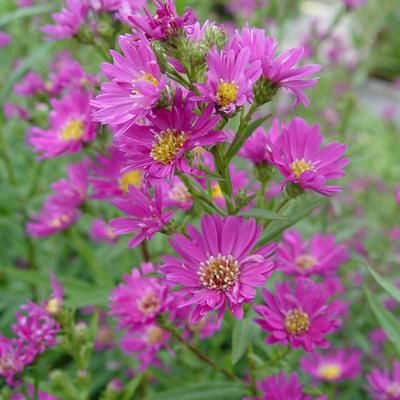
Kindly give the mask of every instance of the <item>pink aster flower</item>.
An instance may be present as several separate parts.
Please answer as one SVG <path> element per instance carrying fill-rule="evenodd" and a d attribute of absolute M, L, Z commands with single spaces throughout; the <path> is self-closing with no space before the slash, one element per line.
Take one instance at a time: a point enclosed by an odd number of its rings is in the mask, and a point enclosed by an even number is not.
<path fill-rule="evenodd" d="M 139 355 L 139 362 L 140 360 L 139 370 L 142 371 L 146 370 L 151 365 L 155 365 L 157 368 L 161 366 L 160 360 L 157 358 L 157 354 L 161 349 L 166 348 L 168 349 L 168 341 L 170 337 L 170 333 L 162 329 L 156 324 L 144 325 L 140 330 L 126 334 L 121 341 L 121 347 L 123 352 L 127 354 L 135 353 Z"/>
<path fill-rule="evenodd" d="M 239 153 L 240 156 L 248 160 L 256 165 L 268 164 L 268 159 L 266 149 L 268 142 L 267 137 L 267 133 L 263 127 L 258 127 L 254 132 L 246 141 Z"/>
<path fill-rule="evenodd" d="M 36 152 L 42 153 L 38 159 L 51 158 L 66 154 L 71 154 L 80 151 L 84 143 L 94 140 L 96 135 L 96 124 L 92 122 L 90 114 L 91 108 L 90 106 L 91 94 L 82 90 L 73 90 L 60 100 L 52 99 L 51 102 L 53 109 L 50 114 L 50 128 L 46 130 L 36 127 L 32 128 L 29 134 L 29 142 L 34 148 Z"/>
<path fill-rule="evenodd" d="M 278 343 L 282 345 L 288 343 L 294 348 L 302 347 L 307 351 L 312 352 L 316 346 L 323 348 L 329 347 L 329 343 L 325 338 L 326 335 L 337 330 L 341 324 L 341 320 L 338 315 L 342 308 L 341 303 L 336 300 L 328 304 L 329 297 L 323 285 L 317 284 L 309 280 L 298 279 L 295 283 L 294 290 L 291 289 L 289 282 L 275 283 L 276 294 L 275 295 L 265 289 L 263 293 L 265 305 L 256 305 L 254 308 L 261 318 L 255 320 L 262 328 L 271 335 L 266 339 L 266 343 L 271 344 Z"/>
<path fill-rule="evenodd" d="M 182 92 L 177 90 L 171 111 L 164 108 L 155 110 L 152 116 L 148 117 L 149 125 L 133 125 L 120 138 L 120 149 L 125 154 L 127 161 L 126 170 L 143 169 L 151 178 L 172 178 L 176 170 L 188 175 L 192 171 L 185 157 L 186 153 L 198 146 L 209 146 L 225 140 L 225 133 L 221 131 L 213 131 L 212 129 L 218 122 L 221 117 L 213 115 L 213 108 L 211 104 L 199 115 L 194 112 L 194 103 L 187 98 L 182 100 Z"/>
<path fill-rule="evenodd" d="M 277 257 L 279 261 L 279 268 L 283 273 L 296 276 L 324 275 L 332 275 L 336 273 L 339 268 L 348 258 L 347 248 L 343 245 L 336 244 L 334 234 L 315 234 L 309 242 L 303 242 L 299 231 L 294 230 L 285 231 L 283 235 L 283 241 L 279 246 L 277 252 Z"/>
<path fill-rule="evenodd" d="M 70 207 L 62 207 L 47 200 L 39 214 L 33 216 L 26 226 L 27 233 L 31 236 L 36 237 L 44 237 L 52 235 L 65 230 L 71 225 L 79 219 L 79 213 L 76 208 Z"/>
<path fill-rule="evenodd" d="M 106 222 L 100 219 L 94 219 L 91 224 L 89 234 L 92 239 L 98 242 L 105 242 L 111 244 L 115 243 L 118 239 L 117 235 L 113 231 L 112 227 Z"/>
<path fill-rule="evenodd" d="M 31 362 L 32 358 L 26 352 L 24 348 L 23 344 L 21 340 L 13 339 L 9 339 L 5 337 L 0 335 L 0 376 L 3 377 L 8 385 L 13 385 L 15 380 L 15 376 L 19 373 L 23 371 L 24 367 Z"/>
<path fill-rule="evenodd" d="M 50 280 L 51 284 L 52 292 L 50 296 L 43 304 L 46 311 L 51 315 L 56 315 L 60 310 L 63 304 L 64 300 L 64 293 L 63 282 L 58 281 L 56 276 L 52 273 L 50 276 Z"/>
<path fill-rule="evenodd" d="M 115 147 L 111 147 L 108 151 L 108 155 L 98 154 L 95 162 L 91 166 L 92 176 L 90 180 L 93 187 L 93 193 L 91 197 L 95 199 L 108 199 L 121 196 L 128 191 L 128 187 L 132 185 L 138 188 L 142 187 L 143 179 L 143 172 L 137 169 L 128 171 L 123 173 L 122 170 L 126 163 L 126 160 L 123 154 Z"/>
<path fill-rule="evenodd" d="M 52 395 L 41 390 L 38 390 L 37 397 L 38 400 L 58 400 L 59 398 Z M 19 392 L 17 393 L 13 393 L 10 398 L 10 400 L 26 400 L 26 396 L 23 392 Z M 35 391 L 34 386 L 35 385 L 29 384 L 26 385 L 26 390 L 28 394 L 32 398 L 34 398 L 35 394 L 34 395 Z"/>
<path fill-rule="evenodd" d="M 313 353 L 303 357 L 301 360 L 301 367 L 303 371 L 309 373 L 312 377 L 322 381 L 333 382 L 337 382 L 345 380 L 355 379 L 361 374 L 361 354 L 358 350 L 339 349 L 322 354 L 318 353 Z"/>
<path fill-rule="evenodd" d="M 175 176 L 170 182 L 166 181 L 162 181 L 161 186 L 162 184 L 164 203 L 166 207 L 176 207 L 181 209 L 186 210 L 190 209 L 193 205 L 193 200 L 192 196 L 185 185 L 179 178 Z"/>
<path fill-rule="evenodd" d="M 145 190 L 140 190 L 130 184 L 127 192 L 124 197 L 114 200 L 114 205 L 129 216 L 113 219 L 110 224 L 116 234 L 119 235 L 135 232 L 136 234 L 129 242 L 128 247 L 136 247 L 144 240 L 150 240 L 156 233 L 161 231 L 165 225 L 172 218 L 173 212 L 164 212 L 163 206 L 161 186 L 157 185 L 154 192 L 154 197 L 150 197 L 149 193 Z"/>
<path fill-rule="evenodd" d="M 74 35 L 78 33 L 81 27 L 85 22 L 89 9 L 89 4 L 87 1 L 77 0 L 65 0 L 65 7 L 58 13 L 52 13 L 52 18 L 54 22 L 54 25 L 44 25 L 41 29 L 47 36 L 47 40 L 60 40 L 73 37 Z"/>
<path fill-rule="evenodd" d="M 6 47 L 12 42 L 12 38 L 8 33 L 1 31 L 0 32 L 0 49 Z"/>
<path fill-rule="evenodd" d="M 112 290 L 110 297 L 110 313 L 117 321 L 120 329 L 128 328 L 130 330 L 134 330 L 140 328 L 144 325 L 148 325 L 154 323 L 157 316 L 166 310 L 167 305 L 170 300 L 168 296 L 169 292 L 169 286 L 162 284 L 160 278 L 147 277 L 146 274 L 156 271 L 151 264 L 142 264 L 141 269 L 133 268 L 130 275 L 124 275 L 122 283 Z"/>
<path fill-rule="evenodd" d="M 206 215 L 201 218 L 201 232 L 197 231 L 191 224 L 187 228 L 189 237 L 179 234 L 175 234 L 169 243 L 181 257 L 164 256 L 164 264 L 161 269 L 171 283 L 182 285 L 181 293 L 189 296 L 188 300 L 182 303 L 180 307 L 194 305 L 192 316 L 192 323 L 196 323 L 204 316 L 211 311 L 218 310 L 218 317 L 221 322 L 227 304 L 237 320 L 243 316 L 243 303 L 252 303 L 257 293 L 255 287 L 263 286 L 274 268 L 273 262 L 268 258 L 275 248 L 275 244 L 271 244 L 251 253 L 262 232 L 261 226 L 257 226 L 254 219 L 245 220 L 244 218 L 231 216 L 224 218 L 215 215 L 211 216 Z"/>
<path fill-rule="evenodd" d="M 3 110 L 4 116 L 6 119 L 17 118 L 27 121 L 32 118 L 28 110 L 22 106 L 12 103 L 4 103 Z"/>
<path fill-rule="evenodd" d="M 156 58 L 147 39 L 143 36 L 125 35 L 119 37 L 119 43 L 123 56 L 115 51 L 110 51 L 114 61 L 113 65 L 105 62 L 101 66 L 104 75 L 110 80 L 101 86 L 101 92 L 92 103 L 96 110 L 93 116 L 95 120 L 105 124 L 119 125 L 119 131 L 123 132 L 135 122 L 147 115 L 158 102 L 166 84 L 166 78 L 162 75 Z"/>
<path fill-rule="evenodd" d="M 149 39 L 160 40 L 165 40 L 182 32 L 192 25 L 197 22 L 197 20 L 191 9 L 186 9 L 183 16 L 178 16 L 173 0 L 153 0 L 156 10 L 156 15 L 152 16 L 146 8 L 144 16 L 138 15 L 133 15 L 127 18 L 129 19 L 136 31 L 142 31 Z"/>
<path fill-rule="evenodd" d="M 253 100 L 253 85 L 261 75 L 260 62 L 256 61 L 250 63 L 250 50 L 246 48 L 241 49 L 236 55 L 234 50 L 229 48 L 220 52 L 215 48 L 209 52 L 207 59 L 208 69 L 205 83 L 195 84 L 201 95 L 195 98 L 197 100 L 211 102 L 220 111 L 229 114 L 233 113 L 237 108 Z"/>
<path fill-rule="evenodd" d="M 19 83 L 15 84 L 13 90 L 16 95 L 26 97 L 30 96 L 34 96 L 38 94 L 46 92 L 46 87 L 45 83 L 40 75 L 34 72 L 30 71 L 25 75 Z"/>
<path fill-rule="evenodd" d="M 388 369 L 380 370 L 378 368 L 374 368 L 370 373 L 367 378 L 370 386 L 370 390 L 374 400 L 400 400 L 400 362 L 396 361 L 393 364 L 393 371 L 391 375 Z"/>
<path fill-rule="evenodd" d="M 279 137 L 274 140 L 269 140 L 267 151 L 270 161 L 279 171 L 285 179 L 286 184 L 290 182 L 300 187 L 304 190 L 312 190 L 327 196 L 342 191 L 340 187 L 326 184 L 328 180 L 337 179 L 343 177 L 346 173 L 342 170 L 349 162 L 349 158 L 341 158 L 346 149 L 346 145 L 338 143 L 333 143 L 321 148 L 321 144 L 323 139 L 318 125 L 309 126 L 302 118 L 295 118 L 289 123 L 282 126 L 281 134 L 274 134 Z M 278 124 L 273 124 L 272 130 L 279 129 Z"/>
<path fill-rule="evenodd" d="M 303 392 L 304 387 L 299 380 L 297 373 L 293 373 L 286 379 L 284 372 L 280 372 L 278 375 L 269 377 L 262 381 L 258 383 L 259 390 L 262 392 L 262 397 L 259 399 L 266 400 L 312 400 L 312 396 L 308 395 Z M 326 400 L 326 396 L 320 396 L 317 400 Z"/>
<path fill-rule="evenodd" d="M 367 0 L 343 0 L 345 7 L 347 7 L 349 9 L 353 9 L 357 8 L 361 6 L 367 2 Z"/>

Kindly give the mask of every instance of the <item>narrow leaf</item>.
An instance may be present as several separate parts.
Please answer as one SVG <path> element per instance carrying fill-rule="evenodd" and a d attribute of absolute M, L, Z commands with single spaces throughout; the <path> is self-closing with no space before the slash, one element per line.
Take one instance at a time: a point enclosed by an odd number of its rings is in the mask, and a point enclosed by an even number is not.
<path fill-rule="evenodd" d="M 52 12 L 55 8 L 51 6 L 35 6 L 37 7 L 33 7 L 21 8 L 15 11 L 8 14 L 4 15 L 0 18 L 0 27 L 3 27 L 9 23 L 25 17 L 30 17 L 42 14 L 46 14 Z"/>
<path fill-rule="evenodd" d="M 233 364 L 236 364 L 245 353 L 249 344 L 251 340 L 252 332 L 252 321 L 248 317 L 244 319 L 235 321 L 235 322 L 232 334 L 232 346 L 231 359 Z"/>
<path fill-rule="evenodd" d="M 138 374 L 135 378 L 126 385 L 123 395 L 120 400 L 131 400 L 133 396 L 137 390 L 143 378 L 143 374 Z"/>
<path fill-rule="evenodd" d="M 289 220 L 291 219 L 284 215 L 267 209 L 259 208 L 255 208 L 253 209 L 242 213 L 243 216 L 247 217 L 251 217 L 268 220 L 287 221 L 291 221 Z"/>

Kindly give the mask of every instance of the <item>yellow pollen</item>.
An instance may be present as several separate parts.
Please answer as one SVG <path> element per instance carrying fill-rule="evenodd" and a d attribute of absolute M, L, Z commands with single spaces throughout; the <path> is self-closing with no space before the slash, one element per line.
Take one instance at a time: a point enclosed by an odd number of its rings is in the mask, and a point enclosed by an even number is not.
<path fill-rule="evenodd" d="M 237 281 L 239 276 L 239 263 L 232 255 L 223 256 L 219 253 L 217 257 L 211 256 L 209 258 L 206 262 L 202 262 L 197 273 L 201 282 L 206 288 L 224 291 L 233 287 Z"/>
<path fill-rule="evenodd" d="M 192 150 L 194 154 L 199 155 L 204 153 L 207 151 L 203 148 L 205 147 L 199 146 L 197 146 Z"/>
<path fill-rule="evenodd" d="M 148 344 L 155 344 L 161 342 L 161 339 L 162 341 L 164 331 L 160 328 L 156 326 L 151 326 L 147 331 L 147 340 L 146 340 Z"/>
<path fill-rule="evenodd" d="M 119 178 L 119 187 L 122 192 L 128 192 L 128 188 L 130 184 L 136 187 L 140 187 L 142 182 L 142 175 L 140 170 L 133 170 L 122 174 L 121 178 Z"/>
<path fill-rule="evenodd" d="M 83 135 L 84 133 L 84 125 L 81 119 L 72 119 L 66 123 L 61 132 L 61 138 L 65 141 L 79 140 Z"/>
<path fill-rule="evenodd" d="M 326 380 L 331 381 L 336 379 L 340 377 L 341 373 L 341 369 L 340 365 L 331 363 L 333 364 L 329 364 L 321 365 L 318 369 L 318 375 L 322 378 Z"/>
<path fill-rule="evenodd" d="M 111 227 L 107 227 L 106 229 L 106 233 L 107 237 L 111 239 L 115 239 L 117 237 L 112 228 Z"/>
<path fill-rule="evenodd" d="M 315 266 L 318 262 L 316 258 L 311 255 L 307 255 L 306 254 L 296 257 L 295 262 L 295 264 L 301 269 L 306 270 L 311 268 Z"/>
<path fill-rule="evenodd" d="M 213 199 L 219 199 L 223 198 L 223 194 L 219 184 L 217 183 L 216 183 L 212 185 L 211 190 L 211 195 Z"/>
<path fill-rule="evenodd" d="M 238 89 L 238 85 L 234 83 L 229 83 L 222 81 L 221 82 L 218 86 L 217 93 L 217 102 L 219 106 L 224 107 L 225 107 L 233 103 L 237 100 Z"/>
<path fill-rule="evenodd" d="M 157 87 L 159 83 L 159 82 L 152 74 L 148 73 L 144 73 L 141 77 L 141 79 L 146 81 L 150 83 L 155 87 Z"/>
<path fill-rule="evenodd" d="M 159 309 L 160 305 L 160 299 L 152 292 L 148 292 L 141 298 L 137 301 L 138 308 L 146 315 L 150 315 L 153 314 Z"/>
<path fill-rule="evenodd" d="M 69 218 L 67 215 L 63 214 L 58 217 L 54 218 L 55 219 L 50 220 L 49 225 L 50 226 L 54 228 L 58 228 L 61 227 L 62 223 L 67 223 L 69 222 Z"/>
<path fill-rule="evenodd" d="M 160 132 L 155 138 L 150 155 L 154 160 L 159 162 L 163 164 L 168 164 L 173 162 L 187 139 L 187 135 L 183 132 L 179 132 L 170 129 Z"/>
<path fill-rule="evenodd" d="M 46 310 L 51 314 L 56 314 L 60 309 L 60 302 L 58 299 L 54 298 L 50 299 L 46 306 Z"/>
<path fill-rule="evenodd" d="M 310 323 L 309 322 L 309 316 L 300 309 L 293 309 L 288 311 L 285 317 L 284 324 L 286 329 L 289 334 L 296 335 L 300 335 L 308 331 Z"/>
<path fill-rule="evenodd" d="M 304 172 L 313 170 L 314 168 L 313 164 L 311 162 L 307 162 L 303 159 L 299 160 L 297 160 L 291 163 L 290 166 L 291 169 L 296 178 L 299 179 L 300 177 Z"/>

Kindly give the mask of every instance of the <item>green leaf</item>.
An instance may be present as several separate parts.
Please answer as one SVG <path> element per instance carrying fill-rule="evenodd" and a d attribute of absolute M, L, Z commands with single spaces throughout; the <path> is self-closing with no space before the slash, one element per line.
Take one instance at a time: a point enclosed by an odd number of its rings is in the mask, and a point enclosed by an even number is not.
<path fill-rule="evenodd" d="M 379 300 L 376 299 L 371 293 L 367 287 L 364 287 L 365 296 L 370 307 L 376 318 L 387 335 L 389 339 L 393 344 L 397 353 L 400 357 L 400 322 L 396 318 L 396 317 L 386 310 Z"/>
<path fill-rule="evenodd" d="M 175 4 L 177 12 L 178 15 L 182 15 L 184 12 L 186 8 L 187 2 L 187 0 L 175 0 Z"/>
<path fill-rule="evenodd" d="M 308 394 L 315 396 L 320 396 L 324 394 L 319 388 L 307 385 L 306 384 L 303 388 L 303 393 Z"/>
<path fill-rule="evenodd" d="M 255 208 L 253 209 L 242 213 L 243 216 L 247 217 L 251 217 L 268 220 L 289 221 L 291 220 L 286 216 L 282 214 L 266 209 L 260 208 L 259 208 Z"/>
<path fill-rule="evenodd" d="M 232 344 L 231 359 L 233 364 L 236 364 L 245 353 L 249 344 L 251 340 L 253 324 L 251 319 L 246 318 L 241 320 L 236 320 L 234 326 L 232 333 Z"/>
<path fill-rule="evenodd" d="M 388 281 L 379 274 L 372 268 L 362 260 L 361 259 L 362 264 L 368 269 L 372 276 L 379 285 L 392 297 L 398 302 L 400 303 L 400 290 L 390 282 Z"/>
<path fill-rule="evenodd" d="M 127 384 L 122 395 L 121 400 L 131 400 L 133 396 L 137 390 L 142 380 L 144 375 L 142 374 L 138 374 L 134 379 Z"/>
<path fill-rule="evenodd" d="M 281 234 L 284 231 L 312 212 L 313 210 L 322 206 L 328 201 L 325 197 L 322 197 L 313 193 L 303 193 L 302 195 L 290 201 L 283 209 L 288 220 L 284 221 L 272 221 L 264 231 L 262 236 L 257 246 L 261 246 L 271 241 Z"/>
<path fill-rule="evenodd" d="M 8 14 L 4 15 L 0 18 L 0 28 L 4 27 L 7 24 L 22 18 L 36 16 L 36 15 L 45 14 L 52 12 L 55 8 L 51 6 L 37 6 L 33 7 L 21 8 L 15 11 Z"/>
<path fill-rule="evenodd" d="M 154 393 L 150 398 L 152 400 L 205 400 L 203 399 L 212 400 L 240 400 L 246 393 L 243 387 L 233 382 L 215 381 L 209 381 L 211 382 L 190 385 L 183 388 L 170 390 L 158 393 Z"/>

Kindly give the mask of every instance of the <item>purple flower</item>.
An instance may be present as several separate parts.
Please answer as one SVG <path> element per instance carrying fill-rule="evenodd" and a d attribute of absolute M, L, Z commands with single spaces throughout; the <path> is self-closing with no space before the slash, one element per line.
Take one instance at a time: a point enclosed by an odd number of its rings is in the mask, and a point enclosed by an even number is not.
<path fill-rule="evenodd" d="M 171 111 L 165 108 L 155 110 L 152 116 L 148 116 L 149 125 L 132 125 L 120 138 L 119 145 L 127 160 L 127 171 L 134 169 L 142 169 L 152 178 L 172 178 L 176 170 L 188 175 L 192 171 L 184 155 L 196 147 L 213 145 L 225 139 L 225 133 L 221 131 L 213 131 L 212 129 L 218 122 L 220 117 L 213 115 L 213 106 L 209 106 L 199 115 L 193 112 L 194 103 L 188 99 L 182 99 L 182 92 L 177 90 Z"/>
<path fill-rule="evenodd" d="M 146 325 L 153 324 L 157 316 L 164 312 L 169 301 L 169 286 L 162 284 L 160 278 L 147 277 L 146 274 L 154 272 L 154 267 L 150 264 L 142 264 L 141 271 L 136 268 L 132 269 L 131 274 L 123 276 L 123 282 L 113 289 L 110 296 L 110 313 L 117 321 L 120 329 L 136 330 Z"/>
<path fill-rule="evenodd" d="M 63 304 L 64 300 L 64 295 L 63 282 L 58 282 L 57 278 L 53 273 L 50 276 L 52 291 L 50 298 L 44 302 L 44 307 L 47 312 L 51 315 L 56 315 L 60 310 Z"/>
<path fill-rule="evenodd" d="M 18 118 L 27 121 L 31 118 L 31 116 L 28 110 L 22 106 L 12 103 L 4 103 L 3 111 L 5 119 Z"/>
<path fill-rule="evenodd" d="M 312 400 L 312 397 L 302 392 L 304 387 L 299 380 L 297 373 L 293 373 L 286 379 L 284 372 L 280 372 L 277 376 L 271 376 L 262 381 L 258 383 L 259 390 L 262 392 L 262 397 L 259 399 L 266 400 Z M 317 400 L 326 400 L 326 396 L 320 396 Z"/>
<path fill-rule="evenodd" d="M 190 209 L 193 205 L 193 200 L 192 196 L 183 182 L 179 178 L 175 176 L 170 182 L 166 181 L 162 181 L 161 186 L 162 184 L 164 202 L 166 207 L 176 207 L 181 209 L 186 210 Z"/>
<path fill-rule="evenodd" d="M 256 305 L 254 308 L 261 317 L 255 321 L 271 335 L 266 339 L 266 343 L 271 344 L 278 343 L 282 345 L 288 343 L 294 348 L 302 347 L 307 351 L 312 352 L 316 346 L 323 348 L 329 348 L 329 343 L 324 336 L 337 330 L 341 324 L 338 313 L 342 310 L 342 306 L 340 302 L 336 300 L 328 304 L 329 296 L 323 285 L 319 285 L 309 280 L 299 279 L 295 281 L 294 290 L 292 290 L 288 282 L 278 283 L 275 284 L 275 295 L 265 289 L 263 292 L 265 305 Z"/>
<path fill-rule="evenodd" d="M 23 77 L 21 81 L 15 85 L 13 89 L 15 94 L 19 96 L 34 96 L 38 94 L 46 92 L 46 87 L 45 83 L 40 75 L 34 72 L 30 71 Z"/>
<path fill-rule="evenodd" d="M 378 368 L 374 368 L 370 373 L 367 378 L 368 382 L 370 386 L 370 390 L 374 400 L 400 400 L 400 362 L 396 361 L 393 364 L 393 371 L 391 375 L 388 369 L 380 370 Z"/>
<path fill-rule="evenodd" d="M 367 0 L 343 0 L 345 7 L 349 8 L 350 9 L 354 9 L 359 7 L 367 2 Z"/>
<path fill-rule="evenodd" d="M 161 74 L 159 65 L 147 39 L 143 36 L 125 35 L 119 37 L 119 43 L 124 56 L 114 51 L 110 51 L 114 61 L 114 64 L 103 63 L 101 67 L 104 74 L 110 81 L 102 84 L 100 93 L 92 103 L 95 109 L 94 119 L 104 124 L 119 125 L 118 131 L 122 132 L 129 128 L 134 122 L 146 116 L 158 102 L 166 84 L 166 79 Z"/>
<path fill-rule="evenodd" d="M 301 360 L 301 366 L 302 370 L 310 374 L 314 378 L 324 381 L 331 382 L 337 382 L 357 378 L 361 372 L 361 354 L 359 351 L 350 349 L 337 349 L 324 354 L 317 353 L 313 353 L 303 357 Z"/>
<path fill-rule="evenodd" d="M 0 49 L 6 47 L 12 42 L 12 38 L 8 33 L 1 31 L 0 32 Z"/>
<path fill-rule="evenodd" d="M 263 127 L 258 127 L 254 132 L 246 141 L 239 153 L 240 156 L 250 161 L 255 165 L 268 164 L 268 159 L 266 149 L 268 142 L 267 137 L 267 133 Z"/>
<path fill-rule="evenodd" d="M 96 241 L 99 242 L 104 242 L 112 244 L 116 242 L 118 239 L 117 235 L 114 232 L 110 225 L 104 221 L 100 219 L 94 219 L 92 222 L 89 233 L 91 238 Z"/>
<path fill-rule="evenodd" d="M 181 293 L 189 297 L 180 307 L 194 305 L 192 316 L 192 323 L 197 323 L 204 315 L 217 309 L 220 322 L 225 312 L 226 304 L 237 319 L 241 319 L 243 315 L 243 304 L 252 302 L 257 293 L 255 287 L 263 286 L 274 268 L 273 262 L 268 258 L 276 247 L 273 243 L 252 254 L 251 253 L 262 231 L 261 226 L 257 226 L 254 219 L 245 220 L 244 218 L 231 216 L 224 218 L 215 215 L 211 216 L 206 215 L 201 218 L 201 233 L 191 225 L 187 226 L 188 237 L 180 234 L 175 234 L 169 243 L 181 257 L 165 256 L 161 271 L 166 275 L 166 279 L 172 283 L 182 285 Z"/>
<path fill-rule="evenodd" d="M 191 9 L 186 9 L 182 17 L 178 16 L 173 0 L 153 0 L 156 7 L 156 16 L 152 16 L 146 8 L 144 16 L 136 15 L 129 16 L 128 19 L 136 30 L 140 32 L 141 31 L 151 40 L 166 40 L 173 36 L 177 35 L 189 27 L 197 22 L 197 20 Z"/>
<path fill-rule="evenodd" d="M 42 153 L 38 159 L 51 158 L 56 157 L 61 155 L 74 153 L 80 151 L 84 143 L 94 140 L 96 133 L 96 124 L 92 122 L 90 114 L 91 108 L 90 106 L 91 94 L 82 90 L 74 90 L 59 100 L 53 99 L 51 102 L 53 109 L 50 114 L 50 128 L 46 130 L 37 127 L 33 127 L 29 133 L 29 142 L 34 148 L 36 152 Z"/>
<path fill-rule="evenodd" d="M 8 385 L 13 385 L 14 381 L 15 375 L 19 373 L 23 370 L 25 366 L 31 362 L 32 358 L 26 352 L 24 348 L 23 344 L 21 340 L 13 339 L 9 339 L 3 336 L 0 336 L 0 374 L 5 380 Z"/>
<path fill-rule="evenodd" d="M 54 22 L 54 25 L 44 25 L 41 29 L 47 36 L 47 40 L 60 40 L 72 37 L 78 33 L 81 27 L 85 22 L 85 20 L 89 11 L 89 4 L 87 1 L 77 0 L 65 0 L 66 6 L 58 13 L 52 13 L 52 18 Z"/>
<path fill-rule="evenodd" d="M 335 243 L 335 238 L 333 234 L 315 234 L 309 242 L 303 242 L 298 231 L 294 229 L 284 232 L 282 244 L 279 245 L 277 252 L 277 257 L 279 261 L 279 269 L 285 274 L 297 276 L 324 275 L 324 276 L 336 274 L 339 267 L 343 263 L 348 260 L 348 253 L 346 247 Z"/>
<path fill-rule="evenodd" d="M 323 138 L 317 125 L 309 126 L 302 118 L 295 118 L 289 123 L 282 126 L 282 130 L 280 136 L 277 131 L 267 138 L 276 138 L 268 141 L 267 151 L 270 162 L 278 169 L 285 179 L 286 183 L 292 182 L 305 190 L 312 190 L 327 196 L 342 190 L 339 186 L 326 185 L 328 180 L 342 178 L 346 173 L 342 170 L 349 162 L 349 158 L 341 158 L 346 149 L 346 145 L 338 143 L 333 143 L 328 145 L 321 149 Z M 278 130 L 278 124 L 274 124 L 270 130 Z"/>
<path fill-rule="evenodd" d="M 59 398 L 49 394 L 40 390 L 39 390 L 37 395 L 38 395 L 37 399 L 40 400 L 58 400 Z M 10 400 L 26 400 L 26 396 L 24 393 L 20 392 L 18 393 L 13 393 L 10 398 Z M 34 385 L 30 384 L 27 384 L 27 392 L 33 399 L 34 397 L 34 391 L 35 393 Z"/>
<path fill-rule="evenodd" d="M 250 63 L 250 50 L 246 48 L 241 49 L 237 54 L 231 49 L 219 52 L 214 48 L 209 52 L 207 60 L 208 66 L 207 79 L 205 83 L 195 84 L 201 95 L 195 98 L 197 100 L 211 102 L 220 111 L 229 114 L 233 113 L 237 108 L 251 101 L 253 97 L 253 85 L 261 75 L 260 62 L 256 61 Z"/>
<path fill-rule="evenodd" d="M 127 192 L 124 197 L 114 200 L 114 205 L 129 216 L 113 219 L 110 224 L 116 234 L 119 235 L 135 232 L 137 233 L 129 242 L 128 247 L 136 247 L 144 240 L 150 240 L 156 233 L 161 231 L 171 218 L 173 214 L 172 212 L 164 212 L 163 210 L 161 186 L 157 185 L 154 192 L 154 197 L 150 197 L 149 193 L 145 190 L 140 190 L 130 184 Z"/>

